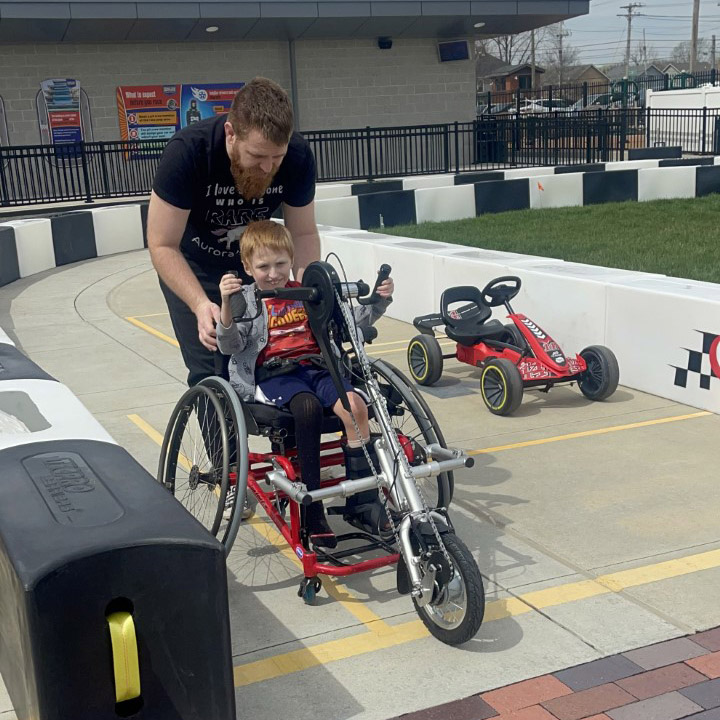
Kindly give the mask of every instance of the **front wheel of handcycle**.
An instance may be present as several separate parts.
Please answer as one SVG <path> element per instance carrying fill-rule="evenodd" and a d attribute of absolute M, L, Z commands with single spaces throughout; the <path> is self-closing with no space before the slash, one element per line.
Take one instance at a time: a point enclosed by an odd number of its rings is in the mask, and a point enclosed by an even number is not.
<path fill-rule="evenodd" d="M 421 561 L 421 569 L 426 573 L 429 563 L 435 565 L 436 571 L 433 596 L 430 602 L 421 606 L 413 599 L 417 613 L 431 634 L 439 640 L 450 645 L 459 645 L 473 638 L 481 626 L 484 617 L 485 599 L 482 578 L 472 554 L 462 541 L 452 533 L 446 533 L 441 536 L 450 563 L 440 548 L 433 548 L 429 559 Z"/>
<path fill-rule="evenodd" d="M 488 410 L 497 415 L 508 415 L 515 411 L 521 404 L 523 393 L 523 382 L 519 370 L 508 358 L 493 358 L 484 364 L 481 375 L 481 393 Z"/>
<path fill-rule="evenodd" d="M 206 529 L 223 543 L 227 555 L 237 535 L 247 488 L 248 462 L 247 430 L 241 404 L 235 392 L 226 380 L 218 377 L 209 377 L 187 390 L 179 400 L 170 417 L 160 453 L 158 479 Z"/>
<path fill-rule="evenodd" d="M 436 338 L 430 335 L 422 334 L 416 336 L 410 341 L 407 351 L 407 361 L 410 374 L 414 381 L 420 385 L 431 386 L 441 377 L 443 370 L 443 357 L 441 348 Z"/>
<path fill-rule="evenodd" d="M 581 351 L 580 355 L 586 363 L 587 368 L 580 377 L 578 383 L 580 389 L 584 396 L 593 401 L 599 401 L 604 400 L 614 393 L 617 388 L 619 380 L 619 371 L 617 359 L 614 354 L 609 348 L 600 345 L 588 346 Z"/>

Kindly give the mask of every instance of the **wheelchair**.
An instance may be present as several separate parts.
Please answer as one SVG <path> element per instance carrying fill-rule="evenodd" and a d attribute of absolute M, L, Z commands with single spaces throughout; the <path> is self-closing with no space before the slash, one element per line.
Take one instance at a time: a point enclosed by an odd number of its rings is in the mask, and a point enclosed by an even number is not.
<path fill-rule="evenodd" d="M 294 433 L 294 419 L 290 412 L 274 406 L 241 400 L 224 376 L 209 377 L 185 392 L 171 414 L 161 449 L 158 478 L 199 522 L 222 542 L 229 553 L 241 524 L 246 498 L 263 509 L 302 564 L 303 577 L 297 594 L 308 604 L 313 604 L 322 584 L 319 575 L 345 576 L 396 564 L 398 592 L 410 595 L 420 618 L 433 636 L 452 646 L 466 642 L 476 634 L 483 620 L 485 602 L 482 578 L 470 551 L 456 535 L 448 511 L 454 488 L 453 469 L 473 466 L 473 460 L 460 450 L 448 448 L 434 416 L 423 397 L 398 369 L 381 359 L 368 357 L 362 342 L 371 342 L 377 331 L 356 329 L 351 311 L 352 300 L 368 305 L 376 300 L 375 290 L 390 269 L 384 265 L 372 292 L 367 284 L 341 282 L 332 264 L 317 261 L 306 268 L 302 287 L 256 291 L 258 309 L 266 296 L 303 300 L 311 328 L 344 407 L 350 409 L 340 375 L 349 378 L 354 388 L 367 398 L 371 435 L 378 462 L 374 463 L 366 451 L 372 475 L 350 481 L 344 476 L 343 427 L 339 417 L 326 413 L 322 421 L 321 468 L 333 468 L 332 476 L 322 479 L 318 490 L 308 491 L 300 477 Z M 379 536 L 357 531 L 337 535 L 338 549 L 315 548 L 303 529 L 301 507 L 318 500 L 339 499 L 377 487 L 392 530 Z M 271 445 L 267 452 L 250 452 L 248 436 L 265 437 Z M 232 308 L 235 321 L 242 321 L 245 312 L 244 299 L 237 295 L 244 307 Z"/>

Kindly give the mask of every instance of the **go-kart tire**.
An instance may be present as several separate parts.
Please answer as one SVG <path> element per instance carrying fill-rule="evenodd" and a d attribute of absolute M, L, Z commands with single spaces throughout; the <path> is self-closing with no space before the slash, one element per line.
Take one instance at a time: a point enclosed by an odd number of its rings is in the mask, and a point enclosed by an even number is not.
<path fill-rule="evenodd" d="M 519 370 L 511 361 L 505 358 L 493 358 L 483 365 L 480 384 L 482 397 L 487 407 L 494 415 L 507 415 L 513 413 L 521 404 L 523 393 L 523 382 Z"/>
<path fill-rule="evenodd" d="M 527 342 L 522 333 L 514 323 L 508 323 L 504 325 L 507 335 L 503 340 L 517 347 L 522 351 L 527 348 Z"/>
<path fill-rule="evenodd" d="M 436 338 L 429 335 L 421 334 L 414 337 L 409 343 L 407 353 L 407 359 L 410 375 L 416 383 L 426 386 L 432 385 L 441 377 L 443 370 L 443 357 L 441 348 Z"/>
<path fill-rule="evenodd" d="M 609 348 L 599 345 L 594 345 L 581 350 L 580 355 L 587 364 L 587 370 L 583 372 L 578 381 L 578 385 L 584 396 L 593 401 L 601 401 L 606 399 L 614 393 L 617 388 L 619 380 L 619 369 L 617 360 L 614 354 Z"/>
<path fill-rule="evenodd" d="M 485 608 L 485 599 L 482 577 L 472 554 L 462 541 L 452 533 L 442 534 L 442 540 L 453 567 L 453 576 L 446 589 L 441 590 L 436 584 L 436 595 L 430 603 L 421 607 L 413 600 L 417 612 L 422 621 L 432 635 L 442 642 L 453 646 L 462 644 L 473 638 L 482 624 Z"/>

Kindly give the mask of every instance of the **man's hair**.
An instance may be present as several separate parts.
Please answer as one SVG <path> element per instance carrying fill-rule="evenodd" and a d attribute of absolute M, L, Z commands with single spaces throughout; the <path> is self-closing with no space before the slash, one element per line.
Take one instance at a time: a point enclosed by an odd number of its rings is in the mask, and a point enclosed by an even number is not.
<path fill-rule="evenodd" d="M 288 143 L 292 134 L 294 124 L 292 107 L 287 94 L 278 84 L 266 78 L 256 77 L 236 93 L 227 117 L 239 139 L 245 139 L 251 130 L 257 130 L 268 140 L 276 145 L 284 145 Z"/>
<path fill-rule="evenodd" d="M 285 226 L 270 220 L 261 220 L 249 223 L 241 237 L 240 246 L 241 259 L 244 265 L 250 267 L 254 253 L 259 249 L 267 249 L 277 252 L 287 251 L 292 262 L 294 258 L 294 247 L 291 235 Z"/>

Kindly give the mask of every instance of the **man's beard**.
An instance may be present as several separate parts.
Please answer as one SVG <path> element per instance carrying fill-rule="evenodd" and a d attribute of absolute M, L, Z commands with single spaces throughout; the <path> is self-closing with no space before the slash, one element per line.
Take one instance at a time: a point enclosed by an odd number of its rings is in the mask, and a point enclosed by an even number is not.
<path fill-rule="evenodd" d="M 256 199 L 261 197 L 269 187 L 278 169 L 274 169 L 271 173 L 265 173 L 258 168 L 243 168 L 238 158 L 234 155 L 231 159 L 231 171 L 237 191 L 245 198 L 250 199 Z"/>

